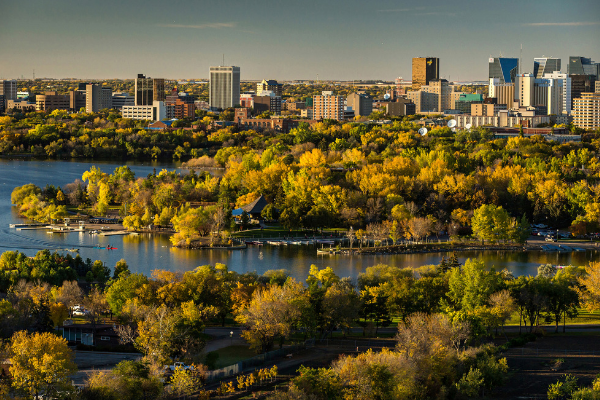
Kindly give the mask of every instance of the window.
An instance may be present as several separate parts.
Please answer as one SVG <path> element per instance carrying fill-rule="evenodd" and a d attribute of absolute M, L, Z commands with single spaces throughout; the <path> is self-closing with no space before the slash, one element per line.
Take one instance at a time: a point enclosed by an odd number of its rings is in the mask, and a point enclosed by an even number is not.
<path fill-rule="evenodd" d="M 106 336 L 101 336 L 100 339 L 102 341 L 109 341 L 110 339 L 110 337 Z"/>

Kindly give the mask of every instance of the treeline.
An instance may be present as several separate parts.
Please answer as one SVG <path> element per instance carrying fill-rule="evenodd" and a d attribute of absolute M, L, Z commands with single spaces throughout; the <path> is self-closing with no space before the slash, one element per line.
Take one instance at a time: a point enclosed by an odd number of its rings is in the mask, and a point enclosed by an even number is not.
<path fill-rule="evenodd" d="M 183 273 L 155 270 L 151 277 L 130 273 L 124 259 L 117 264 L 111 278 L 106 270 L 95 286 L 85 294 L 75 280 L 52 285 L 52 275 L 22 280 L 10 286 L 7 299 L 0 306 L 1 332 L 5 339 L 21 329 L 47 332 L 70 316 L 74 305 L 84 305 L 86 312 L 85 319 L 97 325 L 109 311 L 120 320 L 119 334 L 123 342 L 129 343 L 144 354 L 144 364 L 131 365 L 127 368 L 147 369 L 144 376 L 154 382 L 153 374 L 175 358 L 189 362 L 201 363 L 204 343 L 203 328 L 209 322 L 224 322 L 231 317 L 243 326 L 242 336 L 259 352 L 266 351 L 294 337 L 325 337 L 337 329 L 344 331 L 357 324 L 363 327 L 365 333 L 376 335 L 379 327 L 389 326 L 394 318 L 400 318 L 397 348 L 393 351 L 342 358 L 329 369 L 304 371 L 295 381 L 293 389 L 311 394 L 321 382 L 340 394 L 368 398 L 375 392 L 395 393 L 392 398 L 412 398 L 440 393 L 479 393 L 497 383 L 506 366 L 496 359 L 494 350 L 476 345 L 483 339 L 501 331 L 508 320 L 515 312 L 526 330 L 531 332 L 539 324 L 553 322 L 557 325 L 566 318 L 576 316 L 579 306 L 600 309 L 600 263 L 591 263 L 585 268 L 570 267 L 558 270 L 551 266 L 540 266 L 537 276 L 513 278 L 507 271 L 488 270 L 480 260 L 469 260 L 462 266 L 452 257 L 436 266 L 427 266 L 414 270 L 380 265 L 368 268 L 355 282 L 337 276 L 331 268 L 320 269 L 312 265 L 305 284 L 290 278 L 284 270 L 272 270 L 259 277 L 256 273 L 237 274 L 221 264 L 205 266 Z M 4 253 L 0 258 L 3 271 L 17 271 L 24 261 L 20 254 Z M 107 384 L 116 385 L 121 378 L 91 379 L 88 388 L 101 391 Z"/>

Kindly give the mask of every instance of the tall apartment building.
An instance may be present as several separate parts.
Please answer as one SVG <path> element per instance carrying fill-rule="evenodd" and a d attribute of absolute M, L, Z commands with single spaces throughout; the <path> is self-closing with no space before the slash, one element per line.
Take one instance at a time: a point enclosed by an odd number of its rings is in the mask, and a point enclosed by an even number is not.
<path fill-rule="evenodd" d="M 596 81 L 595 84 L 595 93 L 600 93 L 600 80 L 598 81 Z"/>
<path fill-rule="evenodd" d="M 573 108 L 572 113 L 574 125 L 584 129 L 595 129 L 600 128 L 600 93 L 582 93 L 580 98 L 573 99 Z"/>
<path fill-rule="evenodd" d="M 108 87 L 105 87 L 100 84 L 86 84 L 86 113 L 98 112 L 104 109 L 108 109 L 112 108 L 112 89 Z"/>
<path fill-rule="evenodd" d="M 372 113 L 373 107 L 373 101 L 372 97 L 368 95 L 364 92 L 356 92 L 358 93 L 353 93 L 347 96 L 346 101 L 346 105 L 352 108 L 355 116 L 368 116 Z"/>
<path fill-rule="evenodd" d="M 135 83 L 135 105 L 153 105 L 153 101 L 165 101 L 165 92 L 164 79 L 147 77 L 142 74 L 138 74 Z"/>
<path fill-rule="evenodd" d="M 263 91 L 270 91 L 274 92 L 276 96 L 282 96 L 283 90 L 283 84 L 279 83 L 275 80 L 264 80 L 263 78 L 262 82 L 257 83 L 256 94 L 258 96 L 263 96 Z"/>
<path fill-rule="evenodd" d="M 534 62 L 533 75 L 538 79 L 542 78 L 546 74 L 561 70 L 561 60 L 556 58 L 551 58 L 543 57 L 541 58 L 534 58 Z"/>
<path fill-rule="evenodd" d="M 551 74 L 545 74 L 544 78 L 537 80 L 533 74 L 519 74 L 517 77 L 517 90 L 520 107 L 531 107 L 546 108 L 547 115 L 553 115 L 570 114 L 571 94 L 571 78 L 566 74 L 562 74 L 558 71 Z"/>
<path fill-rule="evenodd" d="M 570 75 L 593 75 L 595 80 L 600 79 L 600 63 L 596 63 L 589 58 L 577 56 L 570 56 L 569 59 L 569 64 L 567 68 L 567 73 Z"/>
<path fill-rule="evenodd" d="M 69 110 L 70 106 L 70 99 L 68 95 L 60 95 L 55 91 L 49 91 L 42 95 L 36 95 L 36 111 L 43 111 L 50 112 L 56 110 Z"/>
<path fill-rule="evenodd" d="M 344 97 L 342 96 L 333 95 L 333 91 L 323 91 L 322 94 L 313 97 L 313 119 L 318 120 L 327 119 L 342 120 L 344 115 Z"/>
<path fill-rule="evenodd" d="M 507 83 L 514 83 L 516 75 L 518 74 L 519 66 L 519 58 L 489 58 L 489 79 L 496 78 L 500 84 Z"/>
<path fill-rule="evenodd" d="M 412 59 L 412 88 L 417 89 L 424 85 L 428 85 L 431 80 L 435 79 L 439 79 L 439 58 L 431 57 L 418 57 Z"/>
<path fill-rule="evenodd" d="M 209 96 L 209 104 L 212 109 L 226 109 L 240 104 L 240 67 L 234 66 L 219 66 L 217 67 L 210 67 Z"/>

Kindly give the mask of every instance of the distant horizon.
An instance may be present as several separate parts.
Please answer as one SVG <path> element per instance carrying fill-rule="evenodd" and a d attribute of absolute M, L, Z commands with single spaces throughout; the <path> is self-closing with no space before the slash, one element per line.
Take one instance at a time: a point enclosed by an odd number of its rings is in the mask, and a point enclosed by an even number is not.
<path fill-rule="evenodd" d="M 27 0 L 3 0 L 0 4 L 0 14 L 4 16 L 0 29 L 0 77 L 7 79 L 36 76 L 53 77 L 87 76 L 79 79 L 133 79 L 139 71 L 154 77 L 177 76 L 181 79 L 207 79 L 209 67 L 223 64 L 241 66 L 242 79 L 253 80 L 263 79 L 329 81 L 412 79 L 412 57 L 432 56 L 440 59 L 440 77 L 452 81 L 487 81 L 489 57 L 512 57 L 523 59 L 522 72 L 533 72 L 533 58 L 547 55 L 562 59 L 565 71 L 569 56 L 584 56 L 600 62 L 600 2 L 596 0 L 546 0 L 487 2 L 468 0 L 432 0 L 423 6 L 407 0 L 381 0 L 375 4 L 357 0 L 333 1 L 307 0 L 301 4 L 268 0 L 249 2 L 241 0 L 195 1 L 176 0 L 167 6 L 159 0 L 129 1 L 112 0 L 81 2 L 70 0 Z"/>

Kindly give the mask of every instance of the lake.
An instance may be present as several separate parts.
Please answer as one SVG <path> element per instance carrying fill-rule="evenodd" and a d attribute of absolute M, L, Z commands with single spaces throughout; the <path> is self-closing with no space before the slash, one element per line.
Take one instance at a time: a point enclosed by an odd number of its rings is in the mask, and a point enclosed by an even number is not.
<path fill-rule="evenodd" d="M 355 278 L 368 267 L 381 263 L 401 267 L 415 267 L 431 264 L 438 264 L 447 253 L 384 255 L 317 255 L 315 246 L 272 246 L 250 247 L 244 250 L 199 250 L 172 248 L 167 236 L 104 236 L 90 235 L 84 232 L 61 235 L 51 235 L 42 230 L 17 230 L 9 228 L 9 224 L 26 222 L 10 204 L 10 195 L 14 187 L 30 183 L 43 187 L 47 184 L 62 186 L 82 177 L 82 173 L 94 165 L 111 174 L 117 166 L 128 165 L 138 178 L 163 169 L 173 170 L 179 167 L 180 163 L 140 162 L 114 162 L 48 161 L 21 159 L 0 159 L 0 251 L 17 250 L 31 256 L 41 249 L 57 250 L 71 248 L 79 248 L 81 257 L 102 261 L 112 268 L 122 257 L 126 260 L 132 272 L 139 272 L 149 275 L 154 268 L 185 272 L 202 265 L 221 263 L 240 273 L 254 271 L 261 274 L 270 269 L 287 269 L 294 278 L 304 281 L 312 263 L 321 268 L 332 267 L 338 276 Z M 461 262 L 468 258 L 482 258 L 487 267 L 507 268 L 515 275 L 535 275 L 540 264 L 548 263 L 558 265 L 586 265 L 589 261 L 598 259 L 598 254 L 590 251 L 570 253 L 545 253 L 541 251 L 523 252 L 493 252 L 458 252 L 457 256 Z M 112 250 L 93 249 L 98 244 L 105 247 L 108 243 L 118 249 Z"/>

